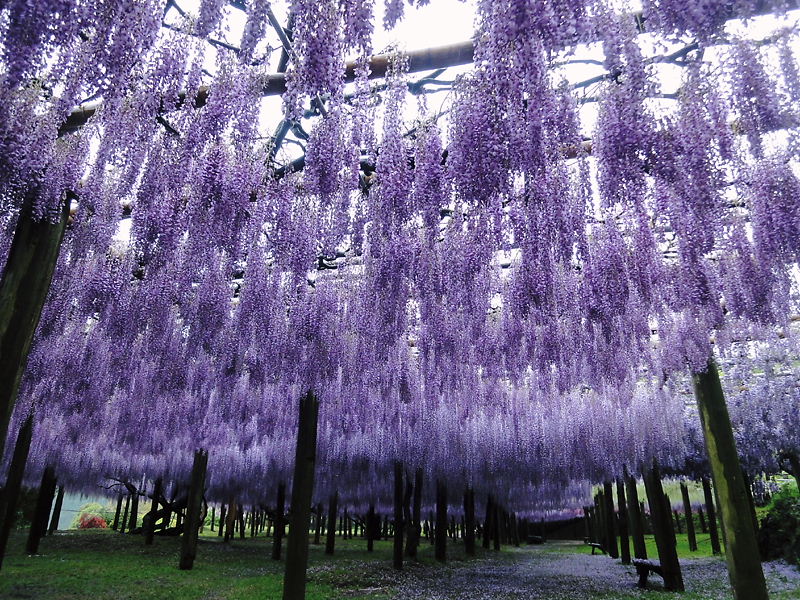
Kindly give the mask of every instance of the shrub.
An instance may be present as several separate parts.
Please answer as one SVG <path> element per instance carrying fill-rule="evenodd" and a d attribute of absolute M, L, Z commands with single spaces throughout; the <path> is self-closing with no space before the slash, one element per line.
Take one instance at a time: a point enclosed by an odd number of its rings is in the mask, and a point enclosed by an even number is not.
<path fill-rule="evenodd" d="M 91 502 L 83 505 L 78 509 L 77 514 L 72 523 L 71 528 L 83 529 L 87 527 L 82 526 L 82 520 L 86 517 L 96 517 L 104 523 L 103 528 L 108 527 L 108 523 L 113 519 L 114 514 L 114 510 L 95 502 Z M 96 525 L 92 527 L 98 527 Z"/>
<path fill-rule="evenodd" d="M 85 513 L 80 515 L 78 523 L 78 529 L 108 528 L 107 523 L 103 517 L 97 515 L 85 514 Z"/>
<path fill-rule="evenodd" d="M 769 560 L 784 558 L 788 561 L 800 566 L 800 495 L 797 490 L 788 486 L 773 496 L 772 501 L 767 510 L 766 516 L 762 519 L 759 531 L 759 545 L 762 559 Z"/>

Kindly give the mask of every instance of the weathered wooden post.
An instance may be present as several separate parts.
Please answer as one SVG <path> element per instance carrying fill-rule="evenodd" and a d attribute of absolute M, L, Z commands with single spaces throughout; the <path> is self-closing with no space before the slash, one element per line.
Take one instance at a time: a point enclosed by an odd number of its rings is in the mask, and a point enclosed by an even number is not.
<path fill-rule="evenodd" d="M 215 522 L 216 514 L 215 516 L 216 511 L 214 506 L 212 506 L 211 513 L 210 525 L 210 529 L 213 533 L 215 531 L 214 526 L 215 528 Z"/>
<path fill-rule="evenodd" d="M 325 553 L 330 555 L 334 554 L 335 544 L 336 528 L 338 504 L 338 491 L 334 491 L 329 498 L 328 507 L 328 512 L 326 536 L 326 542 Z"/>
<path fill-rule="evenodd" d="M 446 562 L 447 526 L 447 489 L 444 480 L 440 478 L 436 483 L 436 515 L 435 538 L 435 557 L 437 561 Z"/>
<path fill-rule="evenodd" d="M 200 513 L 205 487 L 205 483 L 208 455 L 205 450 L 199 448 L 195 453 L 187 501 L 186 514 L 183 531 L 179 567 L 182 571 L 192 569 L 197 550 L 198 532 L 200 524 Z"/>
<path fill-rule="evenodd" d="M 64 485 L 59 486 L 48 530 L 46 535 L 52 535 L 57 530 L 63 503 L 64 493 Z"/>
<path fill-rule="evenodd" d="M 712 492 L 710 481 L 707 477 L 703 477 L 701 481 L 704 494 L 704 500 L 706 507 L 706 513 L 708 516 L 708 525 L 712 550 L 712 553 L 716 555 L 721 554 L 721 549 L 718 529 L 714 496 Z"/>
<path fill-rule="evenodd" d="M 272 550 L 271 556 L 273 560 L 280 560 L 282 549 L 282 540 L 285 533 L 285 524 L 284 520 L 285 504 L 285 495 L 286 487 L 284 482 L 280 482 L 277 489 L 276 508 L 274 520 L 275 521 Z"/>
<path fill-rule="evenodd" d="M 708 527 L 706 521 L 704 512 L 701 505 L 698 509 L 698 517 L 700 524 L 701 532 L 704 534 L 708 533 Z"/>
<path fill-rule="evenodd" d="M 162 479 L 158 478 L 154 484 L 152 502 L 148 520 L 145 524 L 145 545 L 152 545 L 154 541 L 155 528 L 156 524 L 156 514 L 158 510 L 159 503 L 159 499 L 161 495 L 162 485 Z"/>
<path fill-rule="evenodd" d="M 50 285 L 58 257 L 61 243 L 68 219 L 72 194 L 65 194 L 60 212 L 54 223 L 46 218 L 39 221 L 34 220 L 31 206 L 39 192 L 37 184 L 27 197 L 27 205 L 20 213 L 0 283 L 0 463 L 2 461 L 8 427 L 33 338 Z"/>
<path fill-rule="evenodd" d="M 670 508 L 666 502 L 658 466 L 654 461 L 651 469 L 646 469 L 643 475 L 649 504 L 652 523 L 660 562 L 663 573 L 665 589 L 669 591 L 685 591 L 680 566 L 678 559 L 675 536 L 670 513 Z"/>
<path fill-rule="evenodd" d="M 619 555 L 616 532 L 616 518 L 614 509 L 613 492 L 613 487 L 611 481 L 604 481 L 603 496 L 605 513 L 604 514 L 604 519 L 607 531 L 606 532 L 608 546 L 607 551 L 609 556 L 614 559 L 619 558 Z"/>
<path fill-rule="evenodd" d="M 318 503 L 315 509 L 315 518 L 314 541 L 313 540 L 314 545 L 320 545 L 321 541 L 322 514 L 322 504 Z"/>
<path fill-rule="evenodd" d="M 627 494 L 627 502 L 629 509 L 629 523 L 635 558 L 645 560 L 647 556 L 643 524 L 643 517 L 641 514 L 641 506 L 638 497 L 638 493 L 635 479 L 627 473 L 627 468 L 624 475 Z"/>
<path fill-rule="evenodd" d="M 629 525 L 628 513 L 623 480 L 617 477 L 616 483 L 618 504 L 618 526 L 620 542 L 620 555 L 622 564 L 630 564 L 631 560 L 629 537 Z"/>
<path fill-rule="evenodd" d="M 768 595 L 750 510 L 747 492 L 733 434 L 732 428 L 715 360 L 710 358 L 704 370 L 694 374 L 694 388 L 714 483 L 719 500 L 726 541 L 726 556 L 734 597 L 738 600 L 766 600 Z"/>
<path fill-rule="evenodd" d="M 465 531 L 464 535 L 465 549 L 466 556 L 475 556 L 475 515 L 474 492 L 472 488 L 467 488 L 464 493 L 464 515 Z"/>
<path fill-rule="evenodd" d="M 305 596 L 307 565 L 308 561 L 310 516 L 313 493 L 316 460 L 317 430 L 319 403 L 313 392 L 309 391 L 300 401 L 295 460 L 290 506 L 291 520 L 287 544 L 283 594 L 283 600 L 304 600 Z"/>
<path fill-rule="evenodd" d="M 684 508 L 688 541 L 690 551 L 697 551 L 698 547 L 697 544 L 695 531 L 688 489 L 685 483 L 681 481 L 680 486 L 683 504 Z"/>
<path fill-rule="evenodd" d="M 493 499 L 491 495 L 487 495 L 486 509 L 484 523 L 482 541 L 482 545 L 484 549 L 489 549 L 491 541 L 492 520 L 493 512 Z"/>
<path fill-rule="evenodd" d="M 374 551 L 374 540 L 376 536 L 376 518 L 374 504 L 370 503 L 366 518 L 366 527 L 367 549 L 370 552 Z"/>
<path fill-rule="evenodd" d="M 394 520 L 393 543 L 393 565 L 395 569 L 402 569 L 403 565 L 403 553 L 404 521 L 403 510 L 404 488 L 403 465 L 401 461 L 397 460 L 394 463 Z"/>
<path fill-rule="evenodd" d="M 412 521 L 407 533 L 406 550 L 406 556 L 412 558 L 416 558 L 420 537 L 422 532 L 421 513 L 421 505 L 423 481 L 423 469 L 419 466 L 415 471 L 412 505 Z"/>
<path fill-rule="evenodd" d="M 32 436 L 33 416 L 31 413 L 23 423 L 18 433 L 6 479 L 6 483 L 2 493 L 3 498 L 2 509 L 0 513 L 0 567 L 1 569 L 10 533 L 14 526 L 17 512 L 17 506 L 26 464 L 28 457 Z"/>
<path fill-rule="evenodd" d="M 43 471 L 34 512 L 26 544 L 26 553 L 30 555 L 37 555 L 41 537 L 45 534 L 49 515 L 55 493 L 56 481 L 55 473 L 53 467 L 47 466 Z"/>

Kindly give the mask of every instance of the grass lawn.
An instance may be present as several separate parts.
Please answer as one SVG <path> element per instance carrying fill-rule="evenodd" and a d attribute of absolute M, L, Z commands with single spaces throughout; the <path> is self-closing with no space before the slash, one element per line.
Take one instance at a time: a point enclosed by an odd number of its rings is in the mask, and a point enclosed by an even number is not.
<path fill-rule="evenodd" d="M 193 571 L 181 571 L 177 568 L 180 539 L 156 537 L 154 546 L 144 547 L 142 536 L 121 535 L 109 530 L 68 531 L 42 539 L 39 556 L 29 557 L 24 554 L 25 531 L 13 535 L 0 577 L 0 599 L 93 600 L 153 599 L 164 600 L 280 600 L 284 564 L 270 559 L 271 541 L 262 536 L 224 543 L 207 531 L 201 538 Z M 440 565 L 433 558 L 433 547 L 423 538 L 417 562 L 407 562 L 402 574 L 391 568 L 391 541 L 376 541 L 374 553 L 367 553 L 364 539 L 343 540 L 337 536 L 335 555 L 325 556 L 323 546 L 310 546 L 307 600 L 368 600 L 447 598 L 499 600 L 529 598 L 632 600 L 664 600 L 659 578 L 653 577 L 653 590 L 636 590 L 634 570 L 602 556 L 588 557 L 589 547 L 579 542 L 550 542 L 542 546 L 504 547 L 501 553 L 477 548 L 478 558 L 466 560 L 461 543 L 448 543 L 448 564 Z M 723 558 L 711 558 L 707 535 L 699 538 L 700 552 L 689 553 L 685 535 L 678 535 L 679 555 L 685 560 L 684 571 L 688 592 L 679 597 L 683 600 L 729 599 L 730 595 Z M 776 600 L 800 599 L 800 575 L 773 573 L 770 577 L 776 587 L 771 597 Z M 654 543 L 648 538 L 648 552 L 656 559 Z"/>
<path fill-rule="evenodd" d="M 180 543 L 178 538 L 156 537 L 154 546 L 144 547 L 142 536 L 122 535 L 110 530 L 70 530 L 42 539 L 39 556 L 29 557 L 24 554 L 25 532 L 18 532 L 12 536 L 0 576 L 0 598 L 7 599 L 94 600 L 153 599 L 263 600 L 281 597 L 284 562 L 270 560 L 271 541 L 263 537 L 239 539 L 225 545 L 207 531 L 200 538 L 197 558 L 192 571 L 181 571 L 177 568 Z M 337 536 L 335 555 L 325 556 L 323 546 L 310 545 L 308 600 L 339 598 L 384 598 L 380 590 L 393 584 L 396 575 L 391 566 L 392 541 L 377 541 L 373 553 L 366 552 L 366 542 L 362 539 L 343 540 Z M 423 565 L 434 563 L 433 547 L 423 539 L 418 560 Z M 454 544 L 448 550 L 451 561 L 466 560 L 461 546 Z"/>

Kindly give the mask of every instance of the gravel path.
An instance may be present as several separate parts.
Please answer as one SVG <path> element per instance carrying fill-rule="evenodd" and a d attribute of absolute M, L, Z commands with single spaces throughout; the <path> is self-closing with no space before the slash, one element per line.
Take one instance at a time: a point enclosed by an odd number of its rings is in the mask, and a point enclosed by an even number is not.
<path fill-rule="evenodd" d="M 550 547 L 503 551 L 503 558 L 493 558 L 452 564 L 445 567 L 420 567 L 408 569 L 392 592 L 391 598 L 437 600 L 516 600 L 527 599 L 572 600 L 591 598 L 655 598 L 654 591 L 637 590 L 635 570 L 606 557 L 553 551 Z M 693 592 L 690 597 L 706 600 L 727 600 L 731 598 L 724 561 L 716 558 L 703 558 L 682 561 L 683 574 L 687 592 Z M 797 592 L 785 596 L 800 598 L 800 570 L 783 563 L 767 563 L 765 569 L 771 592 Z M 661 589 L 661 578 L 651 576 L 652 589 Z"/>

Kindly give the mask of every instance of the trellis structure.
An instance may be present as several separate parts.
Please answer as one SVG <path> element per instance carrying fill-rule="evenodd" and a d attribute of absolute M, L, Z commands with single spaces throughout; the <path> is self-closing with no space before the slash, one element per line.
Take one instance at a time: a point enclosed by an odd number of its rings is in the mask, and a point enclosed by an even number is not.
<path fill-rule="evenodd" d="M 273 399 L 273 410 L 312 386 L 330 411 L 322 420 L 327 466 L 336 465 L 336 417 L 354 418 L 336 394 L 357 396 L 381 416 L 381 430 L 396 422 L 444 416 L 441 398 L 449 399 L 473 427 L 493 411 L 491 400 L 472 411 L 468 397 L 482 384 L 487 400 L 501 398 L 508 419 L 533 416 L 515 405 L 525 395 L 557 414 L 558 405 L 581 406 L 585 389 L 625 406 L 643 378 L 657 395 L 661 372 L 693 371 L 704 432 L 728 538 L 729 568 L 737 598 L 767 597 L 749 520 L 745 488 L 708 337 L 715 329 L 729 336 L 784 324 L 794 308 L 787 277 L 797 260 L 798 206 L 794 140 L 772 155 L 765 141 L 772 131 L 787 129 L 796 136 L 797 69 L 792 52 L 793 29 L 754 43 L 733 41 L 729 97 L 723 98 L 709 83 L 716 75 L 703 59 L 722 40 L 725 20 L 797 8 L 794 3 L 749 2 L 735 16 L 725 3 L 709 3 L 702 29 L 693 30 L 669 2 L 647 3 L 645 13 L 618 19 L 600 2 L 583 2 L 549 17 L 538 3 L 480 3 L 477 41 L 422 52 L 371 56 L 369 37 L 353 17 L 369 3 L 352 1 L 313 17 L 305 2 L 293 2 L 294 27 L 283 31 L 267 5 L 249 4 L 242 46 L 212 37 L 225 2 L 203 1 L 197 22 L 177 36 L 157 41 L 159 26 L 177 2 L 125 16 L 143 35 L 102 59 L 96 73 L 68 52 L 95 44 L 115 23 L 52 14 L 43 70 L 64 78 L 36 97 L 32 67 L 10 37 L 6 45 L 3 121 L 8 129 L 31 117 L 34 131 L 49 144 L 44 160 L 35 160 L 34 144 L 9 135 L 2 194 L 9 251 L 0 294 L 0 360 L 4 423 L 8 424 L 41 311 L 45 310 L 15 423 L 23 421 L 32 405 L 56 395 L 67 439 L 77 437 L 69 417 L 90 412 L 67 396 L 75 394 L 100 417 L 102 405 L 84 389 L 63 390 L 69 368 L 50 366 L 51 356 L 67 362 L 73 341 L 87 355 L 72 365 L 124 413 L 126 397 L 151 402 L 177 394 L 207 421 L 189 421 L 181 434 L 214 461 L 226 442 L 203 430 L 218 415 L 234 436 L 237 413 L 276 433 L 292 431 L 292 418 L 266 424 L 261 403 L 241 400 L 246 394 Z M 444 68 L 471 62 L 474 53 L 479 67 L 455 85 L 446 148 L 433 116 L 402 132 L 405 95 L 437 84 Z M 604 43 L 603 74 L 557 86 L 548 72 L 570 44 Z M 264 151 L 258 148 L 257 102 L 263 95 L 285 93 L 286 115 Z M 590 144 L 582 137 L 572 90 L 607 84 L 598 98 L 600 117 Z M 277 72 L 263 77 L 252 63 L 267 22 L 276 30 L 283 52 Z M 375 451 L 376 470 L 399 459 L 416 468 L 425 457 L 403 436 Z M 654 93 L 648 67 L 680 64 L 688 74 L 678 95 Z M 636 38 L 652 24 L 659 35 L 688 34 L 695 39 L 645 59 Z M 119 219 L 118 195 L 133 198 L 130 250 L 113 250 L 109 228 Z M 183 481 L 187 456 L 168 468 L 118 464 L 133 479 Z M 202 86 L 202 52 L 191 58 L 184 36 L 210 44 L 222 54 L 214 82 Z M 616 456 L 601 478 L 611 481 L 627 466 L 648 476 L 656 451 L 637 449 L 632 457 Z M 773 43 L 781 50 L 780 94 L 757 52 Z M 305 154 L 279 166 L 273 161 L 290 130 L 305 144 Z M 72 110 L 80 68 L 103 100 Z M 376 91 L 384 97 L 383 140 L 377 145 L 369 125 Z M 307 270 L 331 271 L 339 254 L 352 268 L 317 277 L 326 284 L 306 289 Z M 446 520 L 447 474 L 430 472 L 437 489 L 437 510 Z M 215 481 L 212 467 L 209 491 L 245 494 L 240 481 Z M 678 102 L 659 126 L 649 104 L 653 99 Z M 196 524 L 200 484 L 194 484 L 186 523 Z M 115 345 L 144 362 L 128 374 Z M 5 10 L 11 24 L 35 18 L 16 5 Z M 57 460 L 44 440 L 33 452 L 39 462 Z M 652 319 L 667 352 L 650 352 Z M 78 272 L 95 287 L 84 295 L 75 288 Z M 99 157 L 87 162 L 90 136 L 96 136 Z M 68 252 L 56 252 L 70 217 Z M 505 276 L 496 258 L 514 249 Z M 309 135 L 302 126 L 305 116 L 320 117 Z M 409 84 L 406 74 L 429 70 L 434 73 Z M 143 453 L 156 456 L 165 441 L 157 439 Z M 503 503 L 491 504 L 498 533 Z M 360 58 L 345 65 L 345 49 L 357 50 Z M 438 423 L 443 439 L 462 435 Z M 290 537 L 290 552 L 301 557 L 303 547 Z M 496 306 L 488 282 L 504 291 Z M 678 248 L 664 260 L 660 251 L 670 242 Z M 545 476 L 530 476 L 544 489 Z M 370 366 L 356 376 L 366 355 Z M 181 407 L 167 404 L 176 419 Z"/>

